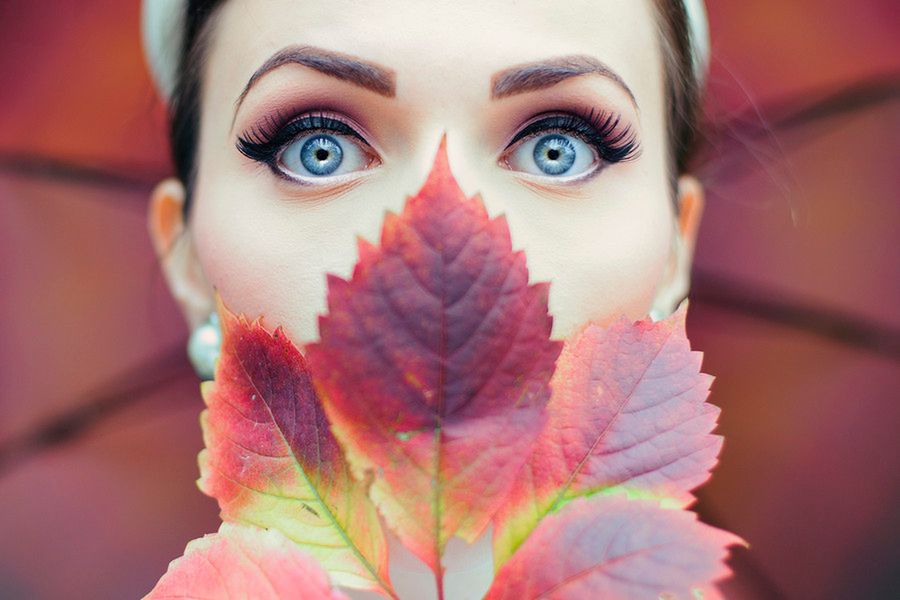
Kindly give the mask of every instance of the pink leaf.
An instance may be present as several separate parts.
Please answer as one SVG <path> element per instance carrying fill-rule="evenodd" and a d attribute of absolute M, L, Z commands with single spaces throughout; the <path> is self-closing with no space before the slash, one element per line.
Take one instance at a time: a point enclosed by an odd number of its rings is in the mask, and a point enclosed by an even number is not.
<path fill-rule="evenodd" d="M 694 500 L 689 491 L 707 480 L 723 443 L 721 436 L 711 434 L 720 409 L 706 402 L 713 377 L 700 372 L 702 353 L 691 351 L 685 332 L 686 307 L 665 321 L 654 323 L 648 320 L 632 323 L 624 318 L 605 328 L 589 322 L 567 340 L 551 384 L 553 392 L 548 408 L 549 421 L 519 474 L 509 501 L 495 517 L 495 563 L 500 566 L 526 537 L 542 517 L 565 500 L 583 494 L 616 488 L 635 496 L 656 498 L 671 506 L 685 507 Z"/>
<path fill-rule="evenodd" d="M 148 595 L 144 596 L 145 600 L 191 599 L 214 600 L 228 600 L 238 598 L 252 598 L 256 600 L 284 600 L 298 598 L 309 600 L 346 600 L 346 596 L 333 588 L 326 573 L 312 556 L 302 551 L 292 542 L 277 531 L 223 523 L 218 532 L 189 542 L 183 556 L 171 562 L 167 571 Z"/>
<path fill-rule="evenodd" d="M 512 557 L 498 572 L 486 600 L 509 600 L 598 598 L 606 600 L 648 598 L 694 599 L 694 589 L 711 589 L 710 583 L 729 575 L 730 571 L 723 563 L 729 545 L 746 543 L 739 537 L 699 522 L 695 513 L 686 510 L 661 508 L 655 501 L 629 499 L 624 495 L 598 495 L 574 499 L 563 506 L 559 511 L 546 516 Z"/>

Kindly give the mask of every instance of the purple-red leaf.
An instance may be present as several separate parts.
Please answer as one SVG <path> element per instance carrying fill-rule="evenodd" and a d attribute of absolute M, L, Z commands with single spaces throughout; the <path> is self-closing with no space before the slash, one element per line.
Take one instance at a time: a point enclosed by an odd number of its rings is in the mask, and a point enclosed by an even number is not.
<path fill-rule="evenodd" d="M 245 316 L 232 314 L 217 296 L 223 342 L 214 382 L 205 382 L 201 388 L 208 409 L 202 413 L 201 420 L 206 448 L 199 455 L 201 474 L 198 484 L 202 491 L 218 500 L 223 520 L 277 529 L 318 559 L 339 585 L 376 590 L 393 595 L 388 579 L 386 540 L 375 508 L 366 495 L 365 486 L 354 479 L 329 426 L 313 386 L 305 359 L 279 327 L 271 334 L 258 319 L 249 324 Z"/>
<path fill-rule="evenodd" d="M 690 491 L 708 479 L 722 445 L 721 436 L 711 434 L 720 409 L 706 402 L 712 377 L 700 371 L 702 354 L 691 350 L 685 331 L 686 306 L 663 322 L 631 322 L 623 318 L 606 328 L 588 322 L 566 341 L 551 383 L 553 393 L 548 407 L 549 421 L 518 475 L 516 485 L 508 502 L 495 517 L 494 546 L 495 565 L 501 565 L 548 511 L 577 495 L 620 488 L 633 496 L 656 498 L 670 506 L 685 507 L 693 501 Z"/>
<path fill-rule="evenodd" d="M 209 534 L 188 543 L 183 556 L 171 562 L 167 571 L 144 600 L 229 600 L 237 598 L 252 598 L 256 600 L 285 600 L 297 598 L 308 600 L 346 600 L 346 596 L 333 588 L 326 573 L 312 556 L 301 550 L 277 530 L 269 530 L 223 523 L 217 533 Z"/>
<path fill-rule="evenodd" d="M 549 380 L 562 343 L 549 340 L 552 321 L 547 309 L 548 283 L 530 284 L 523 252 L 512 252 L 508 226 L 503 216 L 490 220 L 479 197 L 466 198 L 450 172 L 443 140 L 427 181 L 416 196 L 409 198 L 400 217 L 387 212 L 379 248 L 358 238 L 360 258 L 350 281 L 328 275 L 328 316 L 319 316 L 320 341 L 305 348 L 328 416 L 357 476 L 373 478 L 369 493 L 402 541 L 441 577 L 440 556 L 448 539 L 456 534 L 472 542 L 483 530 L 506 495 L 544 422 Z"/>
<path fill-rule="evenodd" d="M 729 545 L 746 543 L 739 537 L 699 522 L 695 513 L 686 510 L 661 508 L 655 501 L 629 499 L 624 495 L 601 495 L 573 499 L 558 511 L 546 516 L 512 557 L 498 572 L 485 600 L 510 600 L 600 598 L 605 600 L 675 598 L 686 600 L 695 598 L 694 590 L 712 589 L 710 584 L 729 575 L 730 571 L 723 563 Z"/>

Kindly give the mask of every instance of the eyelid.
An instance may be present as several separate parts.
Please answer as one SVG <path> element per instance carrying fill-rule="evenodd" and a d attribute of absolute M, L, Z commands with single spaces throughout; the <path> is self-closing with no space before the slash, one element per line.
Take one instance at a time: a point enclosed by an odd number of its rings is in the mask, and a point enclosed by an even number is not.
<path fill-rule="evenodd" d="M 347 129 L 338 133 L 350 135 L 371 146 L 368 141 L 360 131 L 365 131 L 355 121 L 344 115 L 326 110 L 311 109 L 296 112 L 292 115 L 283 111 L 277 111 L 274 116 L 268 115 L 238 136 L 238 141 L 248 141 L 252 143 L 268 143 L 272 142 L 283 133 L 285 129 L 305 119 L 317 119 L 321 122 L 334 122 Z M 337 131 L 337 129 L 322 126 L 322 131 Z M 282 141 L 286 142 L 300 134 L 299 130 L 297 133 Z M 308 127 L 303 131 L 316 131 L 317 127 Z"/>
<path fill-rule="evenodd" d="M 591 109 L 586 115 L 579 112 L 561 111 L 549 111 L 534 116 L 517 129 L 506 144 L 506 148 L 530 135 L 525 133 L 528 129 L 536 124 L 555 119 L 571 120 L 574 124 L 581 124 L 601 134 L 603 128 L 599 122 L 602 120 L 604 125 L 612 124 L 612 129 L 616 128 L 622 121 L 621 116 L 611 112 L 602 111 L 595 116 L 595 110 Z M 568 131 L 574 134 L 578 133 L 567 128 L 550 126 L 530 132 L 536 135 L 541 132 L 557 130 Z M 631 130 L 631 125 L 626 125 L 622 130 Z"/>
<path fill-rule="evenodd" d="M 535 123 L 554 115 L 562 113 L 554 113 L 542 113 L 530 119 L 519 127 L 509 138 L 503 147 L 505 151 L 515 144 L 525 137 L 522 133 L 530 126 Z"/>
<path fill-rule="evenodd" d="M 573 113 L 562 111 L 547 111 L 534 116 L 528 120 L 515 130 L 515 131 L 503 145 L 503 149 L 505 150 L 526 136 L 520 135 L 532 125 L 543 120 L 557 116 L 578 116 Z"/>

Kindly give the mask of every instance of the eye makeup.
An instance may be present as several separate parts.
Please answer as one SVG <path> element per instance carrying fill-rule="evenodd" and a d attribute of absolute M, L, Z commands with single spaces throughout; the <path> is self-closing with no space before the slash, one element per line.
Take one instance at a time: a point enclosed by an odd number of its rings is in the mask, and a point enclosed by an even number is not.
<path fill-rule="evenodd" d="M 337 113 L 322 110 L 290 113 L 279 110 L 266 116 L 237 138 L 236 147 L 241 154 L 255 161 L 268 166 L 276 176 L 301 185 L 319 185 L 346 179 L 348 175 L 358 174 L 380 160 L 377 153 L 352 123 Z M 605 166 L 631 160 L 639 156 L 641 148 L 633 127 L 622 123 L 622 118 L 615 112 L 593 108 L 582 110 L 573 107 L 565 110 L 547 110 L 534 117 L 518 130 L 506 145 L 500 157 L 500 164 L 508 169 L 528 175 L 532 174 L 515 167 L 509 159 L 519 146 L 541 137 L 571 136 L 586 144 L 595 155 L 594 163 L 588 170 L 577 175 L 561 177 L 535 174 L 554 183 L 575 183 L 591 178 Z M 313 133 L 321 133 L 327 136 L 337 136 L 348 144 L 355 144 L 354 153 L 361 157 L 355 164 L 362 168 L 352 173 L 341 173 L 331 176 L 312 177 L 295 172 L 285 166 L 285 153 L 294 141 Z"/>
<path fill-rule="evenodd" d="M 635 159 L 640 153 L 640 145 L 631 126 L 620 127 L 621 117 L 611 112 L 601 110 L 591 109 L 585 117 L 570 113 L 547 113 L 537 116 L 523 127 L 507 144 L 507 151 L 521 140 L 544 134 L 557 132 L 575 135 L 593 147 L 600 159 L 608 163 L 617 163 Z"/>
<path fill-rule="evenodd" d="M 378 160 L 373 150 L 364 137 L 349 123 L 335 115 L 324 111 L 309 111 L 293 117 L 279 111 L 274 116 L 268 115 L 259 123 L 246 132 L 238 136 L 236 146 L 239 152 L 248 158 L 266 165 L 278 176 L 299 183 L 307 183 L 302 179 L 286 173 L 281 165 L 283 152 L 294 140 L 305 134 L 314 133 L 321 133 L 337 135 L 357 145 L 368 158 L 367 167 Z"/>

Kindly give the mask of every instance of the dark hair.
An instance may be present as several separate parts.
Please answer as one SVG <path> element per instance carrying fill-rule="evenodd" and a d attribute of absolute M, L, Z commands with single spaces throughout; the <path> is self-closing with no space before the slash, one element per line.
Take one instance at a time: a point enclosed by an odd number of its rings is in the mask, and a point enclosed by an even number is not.
<path fill-rule="evenodd" d="M 653 0 L 662 44 L 665 78 L 665 91 L 668 113 L 669 165 L 670 184 L 674 195 L 678 175 L 685 172 L 695 151 L 697 122 L 701 91 L 693 66 L 692 45 L 686 12 L 682 0 Z M 170 104 L 170 134 L 173 159 L 177 175 L 185 185 L 186 195 L 184 206 L 185 220 L 189 215 L 196 173 L 196 152 L 199 136 L 202 89 L 202 65 L 213 27 L 214 15 L 225 0 L 188 0 L 184 24 L 182 50 L 176 81 Z"/>
<path fill-rule="evenodd" d="M 696 151 L 697 127 L 702 91 L 694 66 L 693 45 L 687 14 L 682 0 L 653 0 L 657 13 L 657 23 L 660 34 L 665 75 L 665 93 L 668 111 L 668 129 L 670 174 L 673 191 L 677 189 L 677 176 L 686 172 Z"/>
<path fill-rule="evenodd" d="M 211 35 L 213 15 L 225 0 L 188 0 L 184 18 L 183 37 L 175 85 L 169 105 L 170 136 L 172 157 L 177 175 L 185 185 L 186 196 L 183 208 L 185 221 L 188 217 L 195 183 L 197 163 L 196 150 L 199 141 L 200 125 L 200 109 L 202 97 L 202 70 L 204 59 Z"/>

